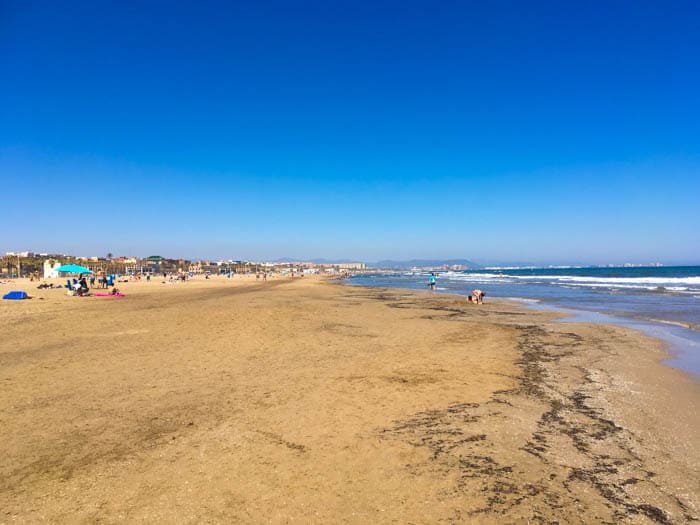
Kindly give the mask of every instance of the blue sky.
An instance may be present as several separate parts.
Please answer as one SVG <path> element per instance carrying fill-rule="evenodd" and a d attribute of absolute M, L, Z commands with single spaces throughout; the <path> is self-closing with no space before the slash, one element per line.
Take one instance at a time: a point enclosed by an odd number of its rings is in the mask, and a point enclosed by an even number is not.
<path fill-rule="evenodd" d="M 0 250 L 66 251 L 84 255 L 124 254 L 259 259 L 282 257 L 376 260 L 386 258 L 468 258 L 479 261 L 700 263 L 700 9 L 695 2 L 440 2 L 197 2 L 185 7 L 169 2 L 71 2 L 5 2 L 0 5 L 0 174 L 4 213 Z"/>

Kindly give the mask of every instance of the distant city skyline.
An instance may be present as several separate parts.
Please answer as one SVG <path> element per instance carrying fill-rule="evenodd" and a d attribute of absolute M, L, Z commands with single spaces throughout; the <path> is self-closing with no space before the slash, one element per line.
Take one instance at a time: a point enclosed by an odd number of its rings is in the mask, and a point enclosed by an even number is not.
<path fill-rule="evenodd" d="M 281 257 L 265 259 L 261 259 L 238 257 L 187 257 L 176 255 L 169 255 L 163 258 L 173 260 L 208 261 L 214 262 L 227 261 L 248 261 L 278 263 L 304 263 L 335 264 L 359 262 L 379 268 L 404 267 L 410 266 L 421 267 L 429 267 L 448 266 L 456 270 L 460 270 L 491 267 L 491 268 L 526 267 L 530 266 L 547 267 L 575 267 L 579 266 L 606 267 L 645 267 L 668 266 L 694 266 L 694 263 L 673 262 L 665 263 L 658 261 L 624 261 L 589 263 L 571 261 L 567 262 L 556 263 L 525 261 L 474 261 L 458 257 L 440 258 L 432 260 L 420 259 L 398 260 L 364 260 L 356 258 L 330 259 L 321 257 L 299 258 Z M 109 258 L 120 259 L 129 258 L 144 259 L 156 256 L 161 257 L 158 253 L 149 255 L 137 254 L 108 253 L 104 255 L 88 255 L 58 251 L 48 252 L 25 250 L 23 251 L 10 251 L 0 252 L 3 256 L 38 257 L 60 257 L 95 260 L 104 260 Z"/>
<path fill-rule="evenodd" d="M 696 67 L 700 49 L 700 5 L 691 1 L 566 3 L 506 2 L 495 4 L 396 2 L 348 3 L 199 3 L 188 6 L 155 1 L 140 6 L 8 1 L 0 9 L 0 186 L 4 199 L 0 251 L 62 251 L 86 255 L 162 255 L 188 258 L 270 260 L 286 257 L 362 261 L 465 258 L 499 264 L 522 260 L 531 264 L 700 263 L 700 68 Z"/>

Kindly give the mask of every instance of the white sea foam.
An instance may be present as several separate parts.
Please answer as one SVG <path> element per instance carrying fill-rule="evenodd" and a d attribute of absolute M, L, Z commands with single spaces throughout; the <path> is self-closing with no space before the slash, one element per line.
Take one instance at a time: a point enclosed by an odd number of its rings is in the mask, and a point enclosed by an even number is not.
<path fill-rule="evenodd" d="M 494 281 L 505 282 L 516 282 L 517 277 L 511 276 L 500 276 L 497 274 L 475 273 L 461 273 L 448 272 L 440 274 L 440 277 L 446 278 L 451 280 L 470 281 L 481 281 L 490 282 Z"/>
<path fill-rule="evenodd" d="M 605 277 L 558 275 L 528 275 L 524 276 L 508 274 L 466 273 L 447 272 L 439 275 L 445 279 L 473 282 L 493 282 L 514 283 L 519 281 L 530 282 L 546 282 L 552 284 L 578 284 L 591 286 L 626 287 L 646 288 L 662 286 L 670 290 L 676 289 L 680 291 L 680 285 L 695 285 L 700 287 L 700 276 L 682 277 Z"/>
<path fill-rule="evenodd" d="M 686 277 L 599 277 L 577 276 L 562 275 L 562 276 L 547 275 L 539 276 L 516 276 L 508 275 L 509 278 L 528 280 L 556 280 L 566 282 L 598 283 L 617 284 L 655 284 L 659 285 L 670 284 L 689 284 L 700 285 L 700 276 Z"/>
<path fill-rule="evenodd" d="M 585 283 L 565 282 L 560 285 L 566 287 L 597 288 L 620 289 L 629 289 L 642 290 L 657 291 L 670 290 L 672 289 L 661 286 L 634 285 L 624 284 L 591 283 Z"/>
<path fill-rule="evenodd" d="M 501 299 L 505 300 L 517 302 L 522 303 L 533 304 L 540 303 L 539 299 L 526 298 L 516 297 L 504 297 Z"/>

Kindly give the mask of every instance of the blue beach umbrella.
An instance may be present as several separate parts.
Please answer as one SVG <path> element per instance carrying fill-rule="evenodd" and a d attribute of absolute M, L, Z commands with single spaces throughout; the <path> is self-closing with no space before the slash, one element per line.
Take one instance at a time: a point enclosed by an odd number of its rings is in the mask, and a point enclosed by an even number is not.
<path fill-rule="evenodd" d="M 60 273 L 81 273 L 92 274 L 93 272 L 87 268 L 82 266 L 73 264 L 63 265 L 54 270 Z"/>

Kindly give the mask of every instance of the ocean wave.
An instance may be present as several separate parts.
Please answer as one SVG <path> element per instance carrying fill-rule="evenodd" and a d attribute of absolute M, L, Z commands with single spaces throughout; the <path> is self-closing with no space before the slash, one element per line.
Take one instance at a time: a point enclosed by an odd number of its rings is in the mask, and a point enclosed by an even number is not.
<path fill-rule="evenodd" d="M 700 297 L 700 276 L 694 275 L 680 277 L 662 276 L 628 277 L 618 277 L 571 275 L 554 275 L 550 273 L 542 275 L 519 275 L 511 273 L 500 274 L 484 272 L 441 271 L 436 273 L 440 288 L 445 287 L 456 290 L 464 290 L 474 288 L 495 289 L 501 286 L 518 288 L 521 284 L 530 287 L 556 287 L 569 289 L 609 291 L 611 293 L 624 293 L 667 294 L 690 297 Z M 404 280 L 416 283 L 426 282 L 431 272 L 425 271 L 403 272 L 375 275 L 373 280 L 381 281 L 386 278 Z M 517 295 L 514 290 L 505 293 Z"/>
<path fill-rule="evenodd" d="M 678 277 L 607 277 L 560 275 L 526 275 L 475 273 L 467 273 L 445 272 L 439 276 L 450 280 L 469 281 L 514 283 L 521 281 L 536 283 L 538 281 L 550 284 L 567 283 L 575 283 L 596 284 L 609 286 L 613 285 L 656 286 L 663 286 L 669 289 L 681 285 L 695 285 L 700 286 L 700 276 Z"/>
<path fill-rule="evenodd" d="M 670 289 L 662 286 L 650 286 L 642 284 L 625 284 L 603 283 L 584 283 L 570 282 L 561 283 L 563 286 L 572 287 L 606 288 L 623 289 L 634 289 L 657 290 L 667 290 Z"/>
<path fill-rule="evenodd" d="M 494 282 L 492 281 L 504 282 L 508 282 L 512 283 L 517 282 L 517 277 L 503 275 L 479 273 L 468 273 L 470 274 L 447 272 L 439 274 L 439 277 L 451 280 L 465 281 Z"/>
<path fill-rule="evenodd" d="M 569 282 L 594 283 L 621 284 L 655 284 L 659 285 L 670 284 L 681 284 L 700 285 L 700 276 L 682 277 L 609 277 L 575 276 L 568 275 L 556 276 L 552 275 L 532 276 L 520 276 L 506 275 L 505 277 L 516 279 L 529 280 L 543 280 Z"/>
<path fill-rule="evenodd" d="M 505 297 L 501 298 L 498 299 L 500 299 L 521 303 L 532 304 L 536 304 L 542 302 L 538 299 L 529 298 L 515 297 Z"/>

